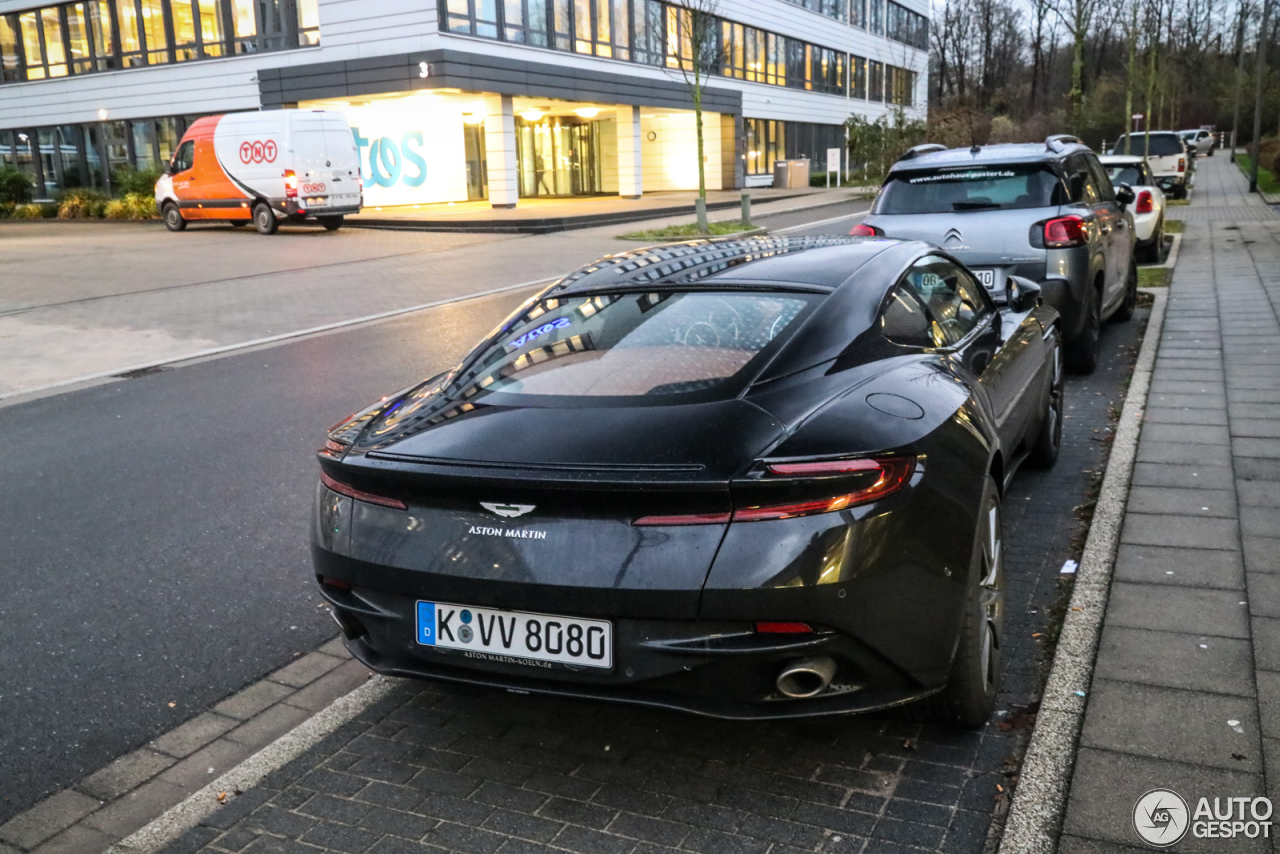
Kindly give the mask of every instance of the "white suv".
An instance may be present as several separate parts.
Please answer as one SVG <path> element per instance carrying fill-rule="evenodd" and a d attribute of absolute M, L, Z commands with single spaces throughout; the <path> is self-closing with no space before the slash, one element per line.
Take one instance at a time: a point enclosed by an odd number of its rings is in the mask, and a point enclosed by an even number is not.
<path fill-rule="evenodd" d="M 1176 199 L 1186 199 L 1189 186 L 1191 159 L 1186 145 L 1178 133 L 1170 130 L 1120 136 L 1109 153 L 1113 155 L 1136 155 L 1146 158 L 1151 171 L 1162 190 Z"/>

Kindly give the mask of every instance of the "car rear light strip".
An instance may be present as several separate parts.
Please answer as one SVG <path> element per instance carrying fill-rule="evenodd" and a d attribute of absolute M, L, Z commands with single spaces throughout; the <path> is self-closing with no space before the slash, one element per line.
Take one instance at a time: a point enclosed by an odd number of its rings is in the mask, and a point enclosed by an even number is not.
<path fill-rule="evenodd" d="M 755 624 L 756 633 L 767 634 L 810 634 L 814 632 L 813 628 L 807 623 L 799 622 L 760 621 Z"/>
<path fill-rule="evenodd" d="M 884 231 L 876 226 L 863 223 L 860 223 L 853 226 L 849 234 L 852 236 L 884 236 Z"/>
<path fill-rule="evenodd" d="M 321 482 L 326 488 L 345 496 L 368 503 L 400 510 L 407 510 L 407 506 L 403 501 L 385 496 L 379 495 L 361 490 L 335 479 L 326 472 L 321 471 Z"/>
<path fill-rule="evenodd" d="M 668 515 L 655 515 L 638 518 L 631 524 L 638 527 L 680 526 L 773 520 L 833 512 L 883 499 L 905 487 L 915 470 L 916 458 L 909 456 L 868 459 L 817 461 L 798 463 L 765 463 L 768 473 L 783 476 L 815 476 L 859 472 L 879 471 L 880 475 L 876 482 L 859 490 L 821 499 L 777 505 L 755 506 L 735 510 L 731 513 Z"/>

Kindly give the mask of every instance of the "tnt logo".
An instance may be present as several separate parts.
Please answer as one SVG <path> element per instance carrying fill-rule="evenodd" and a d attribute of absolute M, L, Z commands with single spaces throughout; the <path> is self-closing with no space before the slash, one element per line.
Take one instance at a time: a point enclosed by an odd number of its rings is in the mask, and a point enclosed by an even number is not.
<path fill-rule="evenodd" d="M 302 193 L 307 194 L 324 193 L 327 188 L 325 183 L 304 183 L 301 187 Z"/>
<path fill-rule="evenodd" d="M 273 139 L 264 141 L 244 141 L 239 150 L 239 157 L 242 163 L 270 163 L 275 161 L 278 153 L 277 144 Z"/>

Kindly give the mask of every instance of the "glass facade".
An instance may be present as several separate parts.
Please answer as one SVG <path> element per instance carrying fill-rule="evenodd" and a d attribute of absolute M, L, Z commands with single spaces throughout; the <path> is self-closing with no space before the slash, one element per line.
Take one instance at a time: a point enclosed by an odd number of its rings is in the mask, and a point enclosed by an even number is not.
<path fill-rule="evenodd" d="M 533 45 L 639 63 L 676 68 L 689 61 L 688 10 L 659 0 L 441 0 L 441 24 L 450 32 Z M 911 81 L 911 85 L 889 97 L 885 92 L 885 63 L 873 62 L 876 76 L 867 81 L 867 59 L 717 17 L 711 33 L 714 72 L 720 76 L 843 96 L 852 75 L 853 96 L 913 106 L 915 72 L 897 68 L 894 80 Z M 882 21 L 885 0 L 869 0 L 873 7 L 878 3 Z"/>
<path fill-rule="evenodd" d="M 15 167 L 26 173 L 32 185 L 32 196 L 37 199 L 53 199 L 60 190 L 82 187 L 110 191 L 112 173 L 124 168 L 155 169 L 170 158 L 185 128 L 199 116 L 186 116 L 46 127 L 0 131 L 0 164 Z"/>
<path fill-rule="evenodd" d="M 318 0 L 86 0 L 0 15 L 0 83 L 47 79 L 118 69 L 192 61 L 239 54 L 273 51 L 319 44 Z"/>

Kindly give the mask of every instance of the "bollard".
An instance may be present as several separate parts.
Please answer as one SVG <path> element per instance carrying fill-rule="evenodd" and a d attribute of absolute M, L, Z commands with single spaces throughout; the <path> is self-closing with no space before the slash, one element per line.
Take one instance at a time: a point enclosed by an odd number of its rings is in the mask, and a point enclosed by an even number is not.
<path fill-rule="evenodd" d="M 751 223 L 751 198 L 748 190 L 744 189 L 741 194 L 741 223 L 744 227 L 750 227 Z"/>

